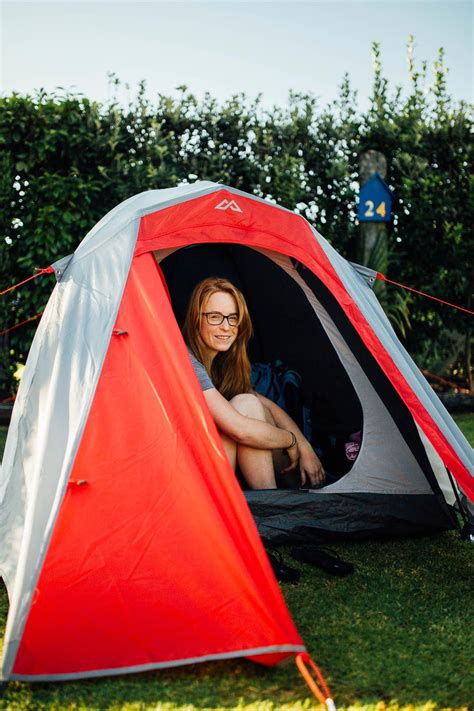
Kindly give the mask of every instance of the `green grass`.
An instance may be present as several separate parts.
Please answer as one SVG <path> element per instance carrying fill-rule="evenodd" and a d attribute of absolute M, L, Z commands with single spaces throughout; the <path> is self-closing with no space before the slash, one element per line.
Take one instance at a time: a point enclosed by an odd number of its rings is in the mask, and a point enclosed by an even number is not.
<path fill-rule="evenodd" d="M 438 708 L 467 709 L 474 701 L 474 637 L 472 591 L 473 562 L 471 545 L 461 540 L 457 532 L 448 532 L 432 537 L 337 544 L 334 548 L 356 565 L 355 573 L 346 579 L 331 578 L 319 570 L 294 563 L 303 572 L 299 584 L 281 586 L 294 620 L 309 650 L 324 672 L 340 708 L 364 709 L 368 711 L 432 711 Z M 248 709 L 253 711 L 302 710 L 318 706 L 291 662 L 270 670 L 242 660 L 189 666 L 170 670 L 76 682 L 30 684 L 10 681 L 0 702 L 0 709 L 24 711 L 97 709 L 101 711 L 169 711 L 199 709 Z M 469 415 L 455 418 L 473 444 L 474 438 L 474 417 Z M 6 591 L 0 589 L 0 621 L 2 634 L 7 612 Z"/>
<path fill-rule="evenodd" d="M 474 413 L 464 413 L 466 414 L 455 415 L 454 419 L 472 446 L 474 446 Z"/>

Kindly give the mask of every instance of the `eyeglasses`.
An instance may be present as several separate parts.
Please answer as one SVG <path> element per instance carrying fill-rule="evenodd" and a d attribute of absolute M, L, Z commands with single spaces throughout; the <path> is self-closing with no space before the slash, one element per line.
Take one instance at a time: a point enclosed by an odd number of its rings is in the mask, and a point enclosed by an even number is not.
<path fill-rule="evenodd" d="M 239 323 L 239 315 L 235 313 L 230 314 L 225 316 L 219 312 L 202 312 L 202 315 L 204 315 L 209 325 L 218 326 L 222 324 L 225 319 L 230 327 L 236 327 Z"/>

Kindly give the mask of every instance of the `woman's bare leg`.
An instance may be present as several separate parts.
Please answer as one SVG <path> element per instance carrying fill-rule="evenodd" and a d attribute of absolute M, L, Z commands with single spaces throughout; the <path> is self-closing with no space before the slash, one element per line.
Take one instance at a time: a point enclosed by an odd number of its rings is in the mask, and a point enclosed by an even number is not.
<path fill-rule="evenodd" d="M 248 484 L 251 489 L 276 489 L 276 484 L 272 453 L 272 450 L 258 449 L 239 444 L 236 445 L 236 457 L 243 475 Z M 230 404 L 239 412 L 245 416 L 264 421 L 269 421 L 269 412 L 258 399 L 254 394 L 240 394 L 230 400 Z"/>

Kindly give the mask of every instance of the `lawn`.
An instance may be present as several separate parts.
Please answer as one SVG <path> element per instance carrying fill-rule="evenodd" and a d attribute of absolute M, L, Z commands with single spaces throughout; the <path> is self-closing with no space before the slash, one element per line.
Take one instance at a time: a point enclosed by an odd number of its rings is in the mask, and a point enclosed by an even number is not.
<path fill-rule="evenodd" d="M 472 550 L 469 543 L 461 541 L 456 531 L 429 537 L 339 544 L 332 547 L 356 566 L 355 573 L 347 578 L 332 578 L 317 569 L 301 565 L 302 577 L 298 584 L 283 584 L 282 589 L 296 624 L 309 650 L 324 672 L 340 708 L 395 711 L 399 709 L 432 711 L 437 708 L 466 709 L 474 703 L 474 637 L 472 591 Z M 89 709 L 132 711 L 211 709 L 248 709 L 263 711 L 310 709 L 317 706 L 292 662 L 270 670 L 245 661 L 231 661 L 190 666 L 171 670 L 77 682 L 29 684 L 14 681 L 6 686 L 0 709 L 24 711 L 46 709 L 50 711 Z M 465 415 L 455 419 L 473 444 L 474 440 L 474 416 Z M 0 589 L 0 624 L 4 627 L 7 610 L 6 591 Z"/>

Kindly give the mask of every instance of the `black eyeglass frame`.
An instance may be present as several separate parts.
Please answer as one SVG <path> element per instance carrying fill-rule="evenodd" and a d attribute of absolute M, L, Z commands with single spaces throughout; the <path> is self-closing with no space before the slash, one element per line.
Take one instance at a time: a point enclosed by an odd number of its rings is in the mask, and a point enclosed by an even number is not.
<path fill-rule="evenodd" d="M 227 320 L 228 325 L 230 328 L 234 328 L 239 325 L 239 315 L 235 313 L 230 314 L 226 316 L 218 312 L 201 312 L 206 318 L 207 324 L 214 326 L 220 326 L 224 320 Z M 209 320 L 209 315 L 217 315 L 222 317 L 220 321 L 212 324 Z M 236 318 L 236 324 L 230 322 L 230 318 Z"/>

